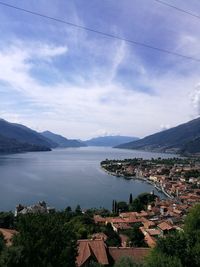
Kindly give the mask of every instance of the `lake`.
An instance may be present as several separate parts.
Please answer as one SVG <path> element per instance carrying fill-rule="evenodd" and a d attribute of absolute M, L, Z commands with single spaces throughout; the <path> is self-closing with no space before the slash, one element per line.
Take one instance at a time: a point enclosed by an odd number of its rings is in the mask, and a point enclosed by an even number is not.
<path fill-rule="evenodd" d="M 172 155 L 137 151 L 97 147 L 56 149 L 51 152 L 35 152 L 20 154 L 0 155 L 0 210 L 14 210 L 16 205 L 20 203 L 27 205 L 35 203 L 41 200 L 45 200 L 50 206 L 60 209 L 70 206 L 74 207 L 79 203 L 82 208 L 103 207 L 111 209 L 112 199 L 128 201 L 131 192 L 134 197 L 143 192 L 150 192 L 154 189 L 155 193 L 157 193 L 154 187 L 144 182 L 136 180 L 127 180 L 109 175 L 100 168 L 100 162 L 105 159 L 120 159 L 138 157 L 148 159 L 160 157 L 165 158 L 171 157 L 175 155 Z"/>

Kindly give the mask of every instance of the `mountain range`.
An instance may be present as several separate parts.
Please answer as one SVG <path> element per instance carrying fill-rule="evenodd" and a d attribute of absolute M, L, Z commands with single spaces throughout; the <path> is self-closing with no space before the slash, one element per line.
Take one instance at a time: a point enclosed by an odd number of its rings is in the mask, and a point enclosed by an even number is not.
<path fill-rule="evenodd" d="M 85 142 L 83 142 L 78 140 L 72 139 L 68 139 L 60 135 L 53 133 L 49 131 L 45 131 L 41 133 L 42 136 L 46 138 L 47 138 L 52 141 L 52 142 L 57 144 L 57 147 L 67 148 L 68 147 L 84 147 L 87 145 L 83 143 Z"/>
<path fill-rule="evenodd" d="M 133 141 L 140 139 L 136 137 L 122 136 L 117 135 L 115 136 L 105 136 L 93 138 L 85 141 L 83 142 L 88 146 L 97 146 L 112 147 L 117 146 L 123 143 L 125 143 Z"/>
<path fill-rule="evenodd" d="M 84 146 L 80 141 L 67 139 L 61 136 L 51 133 L 51 139 L 50 136 L 50 132 L 45 132 L 49 134 L 49 138 L 44 134 L 46 133 L 41 134 L 23 125 L 9 122 L 0 118 L 0 153 L 13 153 L 33 151 L 51 151 L 52 148 L 63 147 L 64 143 L 63 142 L 61 146 L 61 138 L 66 142 L 65 147 L 77 147 Z"/>
<path fill-rule="evenodd" d="M 160 152 L 172 152 L 177 153 L 186 154 L 200 153 L 200 118 L 198 118 L 193 120 L 164 131 L 153 134 L 146 137 L 142 139 L 136 141 L 130 142 L 116 146 L 117 148 L 134 149 L 151 151 Z"/>

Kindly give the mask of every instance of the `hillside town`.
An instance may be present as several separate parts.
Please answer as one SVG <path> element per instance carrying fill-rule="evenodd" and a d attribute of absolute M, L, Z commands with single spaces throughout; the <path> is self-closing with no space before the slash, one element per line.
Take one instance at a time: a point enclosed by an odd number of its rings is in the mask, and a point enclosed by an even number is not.
<path fill-rule="evenodd" d="M 196 204 L 200 203 L 200 162 L 196 159 L 185 159 L 175 158 L 173 159 L 158 159 L 146 160 L 140 159 L 112 160 L 108 160 L 101 162 L 101 167 L 110 174 L 129 179 L 141 179 L 148 183 L 154 185 L 157 190 L 163 192 L 166 196 L 165 200 L 156 197 L 154 202 L 148 204 L 144 210 L 137 212 L 122 212 L 116 217 L 103 218 L 97 215 L 94 219 L 96 223 L 104 224 L 111 223 L 114 230 L 121 233 L 126 229 L 130 229 L 135 223 L 141 223 L 140 230 L 144 235 L 146 244 L 150 247 L 155 247 L 157 239 L 177 230 L 182 232 L 184 224 L 184 220 L 190 208 Z M 128 246 L 126 236 L 122 235 L 124 241 L 122 246 Z"/>

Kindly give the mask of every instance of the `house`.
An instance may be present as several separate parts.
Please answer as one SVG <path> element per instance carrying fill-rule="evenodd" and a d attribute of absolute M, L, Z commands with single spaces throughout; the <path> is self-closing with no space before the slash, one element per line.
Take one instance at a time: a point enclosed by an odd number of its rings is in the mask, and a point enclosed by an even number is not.
<path fill-rule="evenodd" d="M 98 240 L 96 239 L 92 240 L 86 239 L 88 240 L 78 240 L 78 255 L 76 261 L 77 267 L 87 267 L 91 262 L 95 262 L 100 264 L 103 266 L 111 266 L 118 262 L 122 257 L 127 256 L 133 258 L 133 260 L 137 263 L 142 262 L 146 256 L 147 256 L 151 249 L 147 248 L 143 248 L 121 247 L 107 247 L 103 240 Z"/>
<path fill-rule="evenodd" d="M 3 236 L 7 246 L 11 246 L 12 244 L 12 239 L 14 235 L 18 233 L 16 230 L 1 228 L 0 227 L 0 232 Z"/>
<path fill-rule="evenodd" d="M 133 262 L 139 263 L 143 261 L 145 257 L 149 254 L 150 250 L 149 248 L 144 248 L 122 247 L 116 248 L 118 247 L 109 247 L 108 250 L 110 256 L 113 262 L 114 263 L 118 262 L 122 257 L 130 257 L 135 261 Z"/>
<path fill-rule="evenodd" d="M 90 262 L 96 262 L 105 266 L 109 264 L 108 256 L 107 252 L 107 248 L 103 240 L 101 239 L 99 240 L 95 239 L 93 240 L 79 240 L 78 243 L 78 254 L 76 262 L 78 267 L 87 267 Z"/>
<path fill-rule="evenodd" d="M 169 233 L 169 232 L 174 230 L 173 226 L 171 226 L 171 224 L 165 221 L 162 222 L 156 226 L 162 231 L 160 232 L 164 235 L 168 233 Z"/>

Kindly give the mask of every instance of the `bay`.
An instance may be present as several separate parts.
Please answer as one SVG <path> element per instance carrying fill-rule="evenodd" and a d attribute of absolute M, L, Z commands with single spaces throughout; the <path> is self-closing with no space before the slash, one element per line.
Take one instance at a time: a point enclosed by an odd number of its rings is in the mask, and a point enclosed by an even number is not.
<path fill-rule="evenodd" d="M 68 206 L 75 207 L 78 203 L 82 208 L 103 207 L 111 209 L 113 199 L 121 201 L 128 201 L 130 192 L 134 197 L 143 192 L 150 192 L 153 190 L 158 194 L 164 198 L 164 195 L 156 191 L 154 187 L 142 181 L 136 180 L 126 180 L 122 178 L 112 176 L 104 172 L 100 167 L 100 161 L 107 159 L 121 159 L 138 157 L 148 159 L 161 157 L 164 158 L 174 157 L 176 155 L 126 150 L 109 148 L 95 147 L 86 147 L 80 148 L 56 149 L 50 152 L 37 152 L 20 154 L 0 155 L 0 210 L 14 210 L 16 205 L 20 203 L 26 205 L 30 205 L 42 200 L 46 201 L 49 205 L 58 209 L 62 209 Z"/>

